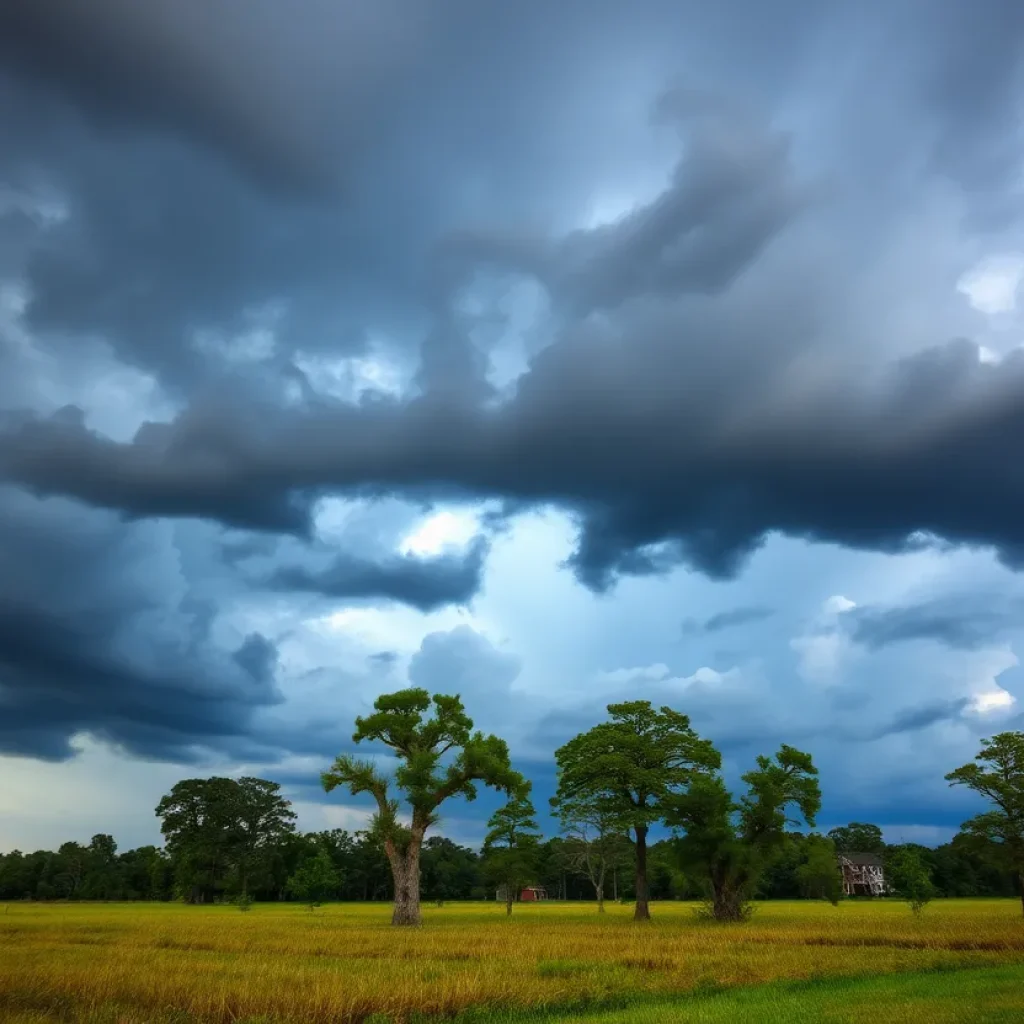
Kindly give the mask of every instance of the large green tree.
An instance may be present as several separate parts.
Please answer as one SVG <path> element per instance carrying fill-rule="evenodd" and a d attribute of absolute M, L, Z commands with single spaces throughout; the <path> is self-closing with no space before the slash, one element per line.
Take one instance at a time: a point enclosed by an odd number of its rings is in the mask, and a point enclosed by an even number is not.
<path fill-rule="evenodd" d="M 484 867 L 489 880 L 498 884 L 504 890 L 507 916 L 511 916 L 515 891 L 532 881 L 537 865 L 537 855 L 540 838 L 535 809 L 529 797 L 530 785 L 527 781 L 518 791 L 510 792 L 508 802 L 496 810 L 489 820 L 483 848 Z"/>
<path fill-rule="evenodd" d="M 238 778 L 235 792 L 234 833 L 233 851 L 237 875 L 236 879 L 239 892 L 244 896 L 248 895 L 253 874 L 259 872 L 265 874 L 269 866 L 269 858 L 286 836 L 293 832 L 296 815 L 292 812 L 289 802 L 282 797 L 279 783 L 252 777 Z"/>
<path fill-rule="evenodd" d="M 833 841 L 819 835 L 810 835 L 804 842 L 804 860 L 795 870 L 794 875 L 800 887 L 801 894 L 805 897 L 826 899 L 834 905 L 838 904 L 843 895 L 843 877 L 839 866 Z"/>
<path fill-rule="evenodd" d="M 375 741 L 384 745 L 399 760 L 393 780 L 408 804 L 410 823 L 406 827 L 399 822 L 400 802 L 389 794 L 390 780 L 374 762 L 341 755 L 321 777 L 326 792 L 345 785 L 352 794 L 369 793 L 378 805 L 373 828 L 387 855 L 394 881 L 393 925 L 415 925 L 420 923 L 420 852 L 426 830 L 438 820 L 438 808 L 444 801 L 460 795 L 471 801 L 477 796 L 476 782 L 507 791 L 519 789 L 525 781 L 511 766 L 507 744 L 498 737 L 475 732 L 459 696 L 429 695 L 424 689 L 412 688 L 377 697 L 372 715 L 357 718 L 353 742 Z"/>
<path fill-rule="evenodd" d="M 884 854 L 886 847 L 881 828 L 875 824 L 856 822 L 852 822 L 847 825 L 834 828 L 827 833 L 827 837 L 833 842 L 837 853 L 863 853 Z"/>
<path fill-rule="evenodd" d="M 280 796 L 278 784 L 248 777 L 238 780 L 221 777 L 206 779 L 187 779 L 177 783 L 158 805 L 156 813 L 162 820 L 161 829 L 174 865 L 175 882 L 179 892 L 189 902 L 204 902 L 233 886 L 247 896 L 251 871 L 263 856 L 271 852 L 293 829 L 294 816 L 287 801 Z"/>
<path fill-rule="evenodd" d="M 720 767 L 720 755 L 711 744 L 694 733 L 687 716 L 668 707 L 654 708 L 648 700 L 607 705 L 609 719 L 578 735 L 556 751 L 558 786 L 554 808 L 584 803 L 598 810 L 613 827 L 631 836 L 635 854 L 635 920 L 642 921 L 650 919 L 647 878 L 647 841 L 651 826 L 663 821 L 670 800 L 688 790 L 693 781 Z"/>
<path fill-rule="evenodd" d="M 800 820 L 788 816 L 791 808 L 797 809 L 805 823 L 812 827 L 822 800 L 816 770 L 809 755 L 784 744 L 773 758 L 758 756 L 756 769 L 741 776 L 749 791 L 736 803 L 719 773 L 697 775 L 687 790 L 669 797 L 665 822 L 682 833 L 675 845 L 684 871 L 698 875 L 708 887 L 711 916 L 720 921 L 742 920 L 760 875 L 774 850 L 785 844 L 787 824 L 800 824 Z"/>
<path fill-rule="evenodd" d="M 999 864 L 1016 875 L 1024 913 L 1024 732 L 1004 732 L 984 741 L 975 761 L 963 766 L 945 775 L 951 786 L 963 785 L 984 797 L 993 805 L 992 809 L 975 816 L 962 825 L 963 832 L 976 841 L 979 849 L 987 849 Z"/>

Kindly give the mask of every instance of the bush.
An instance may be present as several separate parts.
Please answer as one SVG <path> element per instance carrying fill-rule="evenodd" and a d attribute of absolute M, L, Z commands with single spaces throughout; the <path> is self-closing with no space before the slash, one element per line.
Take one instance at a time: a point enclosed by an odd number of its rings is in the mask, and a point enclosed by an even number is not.
<path fill-rule="evenodd" d="M 888 871 L 890 884 L 893 892 L 908 904 L 916 916 L 937 894 L 929 873 L 917 851 L 909 846 L 898 850 L 890 861 Z"/>

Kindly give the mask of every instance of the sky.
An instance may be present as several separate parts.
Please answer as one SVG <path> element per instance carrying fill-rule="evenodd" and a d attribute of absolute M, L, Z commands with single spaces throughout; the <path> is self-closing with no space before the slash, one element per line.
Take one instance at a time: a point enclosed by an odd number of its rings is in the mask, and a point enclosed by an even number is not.
<path fill-rule="evenodd" d="M 821 829 L 855 820 L 877 822 L 891 841 L 945 842 L 979 806 L 942 777 L 977 754 L 982 737 L 1024 726 L 1024 478 L 1016 445 L 1024 440 L 1024 121 L 1023 6 L 1010 0 L 834 0 L 472 2 L 468 0 L 75 0 L 6 0 L 0 7 L 0 740 L 0 850 L 46 848 L 109 831 L 123 848 L 160 841 L 155 803 L 181 777 L 254 774 L 281 782 L 305 829 L 364 827 L 371 808 L 318 783 L 378 694 L 411 685 L 461 695 L 477 727 L 503 735 L 543 810 L 554 785 L 553 750 L 621 700 L 645 699 L 680 710 L 721 749 L 730 781 L 784 741 L 812 753 L 822 777 Z M 495 797 L 443 807 L 442 832 L 477 844 Z"/>

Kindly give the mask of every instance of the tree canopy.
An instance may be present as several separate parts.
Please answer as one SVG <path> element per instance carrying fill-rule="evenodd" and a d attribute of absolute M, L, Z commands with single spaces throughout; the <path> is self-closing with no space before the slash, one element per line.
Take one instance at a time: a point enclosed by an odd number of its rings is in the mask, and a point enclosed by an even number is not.
<path fill-rule="evenodd" d="M 1024 913 L 1024 732 L 1004 732 L 984 741 L 975 761 L 963 766 L 945 775 L 951 786 L 962 785 L 974 791 L 989 801 L 993 807 L 963 823 L 962 829 L 966 836 L 976 841 L 1004 866 L 1016 874 Z"/>
<path fill-rule="evenodd" d="M 466 714 L 460 696 L 429 695 L 425 689 L 411 688 L 377 697 L 374 714 L 356 719 L 353 742 L 377 741 L 399 758 L 393 781 L 410 808 L 410 825 L 400 823 L 401 802 L 389 794 L 390 781 L 373 762 L 342 754 L 321 777 L 325 792 L 344 785 L 354 795 L 369 793 L 378 805 L 372 830 L 380 839 L 393 872 L 395 896 L 394 925 L 420 923 L 420 851 L 426 830 L 437 821 L 437 807 L 456 795 L 471 801 L 477 797 L 477 782 L 506 791 L 520 790 L 525 781 L 512 769 L 507 744 L 496 736 L 472 731 L 473 722 Z"/>
<path fill-rule="evenodd" d="M 648 700 L 607 705 L 609 719 L 580 734 L 556 751 L 558 786 L 554 807 L 586 804 L 622 833 L 632 832 L 635 855 L 636 921 L 650 918 L 647 882 L 647 836 L 652 825 L 664 820 L 669 800 L 685 791 L 695 780 L 720 767 L 720 756 L 713 746 L 694 732 L 686 715 L 667 707 L 655 709 Z"/>
<path fill-rule="evenodd" d="M 745 915 L 749 899 L 771 852 L 786 840 L 786 825 L 805 823 L 812 828 L 822 799 L 816 771 L 810 755 L 784 744 L 773 758 L 758 756 L 755 769 L 741 776 L 748 792 L 736 803 L 719 774 L 704 773 L 694 778 L 687 790 L 672 795 L 667 802 L 666 823 L 681 832 L 676 846 L 683 869 L 699 875 L 707 885 L 711 915 L 718 920 L 738 920 Z M 792 810 L 799 811 L 800 818 L 789 817 Z"/>
<path fill-rule="evenodd" d="M 526 783 L 519 789 L 510 793 L 508 802 L 493 813 L 488 822 L 488 828 L 483 847 L 484 867 L 489 879 L 502 887 L 505 897 L 507 915 L 511 915 L 515 892 L 533 880 L 532 876 L 535 870 L 537 848 L 541 838 L 536 819 L 535 809 L 529 797 L 530 784 Z"/>
<path fill-rule="evenodd" d="M 206 779 L 187 779 L 177 783 L 155 808 L 168 849 L 177 862 L 176 883 L 185 898 L 192 902 L 207 902 L 215 892 L 228 889 L 247 895 L 253 872 L 267 868 L 265 856 L 287 835 L 293 832 L 295 816 L 276 783 L 251 777 L 237 779 L 215 777 Z"/>

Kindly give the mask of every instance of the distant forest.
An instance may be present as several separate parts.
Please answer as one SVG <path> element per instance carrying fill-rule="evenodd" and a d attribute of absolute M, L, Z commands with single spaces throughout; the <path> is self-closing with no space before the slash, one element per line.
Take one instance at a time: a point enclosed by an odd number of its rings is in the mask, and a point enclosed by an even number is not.
<path fill-rule="evenodd" d="M 351 833 L 343 830 L 303 833 L 295 831 L 289 803 L 280 796 L 278 784 L 257 779 L 183 780 L 158 808 L 166 844 L 119 852 L 111 835 L 95 835 L 88 845 L 67 841 L 56 850 L 0 855 L 0 900 L 185 900 L 204 903 L 244 898 L 262 901 L 304 900 L 294 880 L 319 876 L 323 900 L 392 901 L 392 875 L 379 838 L 372 831 Z M 1013 897 L 1017 892 L 1013 876 L 996 868 L 977 844 L 961 836 L 934 849 L 910 844 L 886 845 L 877 826 L 854 823 L 824 836 L 836 852 L 880 853 L 885 861 L 909 845 L 918 852 L 940 897 Z M 419 867 L 424 902 L 496 898 L 485 854 L 434 834 L 425 840 Z M 545 887 L 551 899 L 594 900 L 594 889 L 571 838 L 556 837 L 539 842 L 533 862 L 531 883 Z M 761 877 L 754 898 L 785 899 L 814 896 L 801 870 L 822 838 L 790 832 Z M 698 899 L 706 895 L 699 881 L 688 878 L 678 869 L 671 839 L 655 843 L 649 849 L 649 887 L 652 900 Z M 629 856 L 609 871 L 607 898 L 631 901 L 634 883 Z"/>

